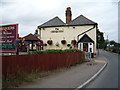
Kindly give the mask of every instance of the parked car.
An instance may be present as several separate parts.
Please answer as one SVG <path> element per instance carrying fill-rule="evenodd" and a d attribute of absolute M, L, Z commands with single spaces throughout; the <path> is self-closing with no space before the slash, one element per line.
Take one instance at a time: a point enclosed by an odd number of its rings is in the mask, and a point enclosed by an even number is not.
<path fill-rule="evenodd" d="M 113 49 L 112 52 L 120 54 L 120 48 L 118 49 Z"/>

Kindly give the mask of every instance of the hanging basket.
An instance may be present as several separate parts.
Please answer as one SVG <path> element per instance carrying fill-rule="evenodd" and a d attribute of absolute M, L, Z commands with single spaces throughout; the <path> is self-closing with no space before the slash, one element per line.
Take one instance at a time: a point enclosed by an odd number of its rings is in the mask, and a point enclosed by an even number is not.
<path fill-rule="evenodd" d="M 66 44 L 68 42 L 65 40 L 61 40 L 62 45 L 63 44 Z"/>
<path fill-rule="evenodd" d="M 45 46 L 47 46 L 46 42 L 44 45 Z"/>
<path fill-rule="evenodd" d="M 76 40 L 72 40 L 71 43 L 71 44 L 76 45 L 77 43 L 77 41 Z"/>
<path fill-rule="evenodd" d="M 71 45 L 72 44 L 67 44 L 67 47 L 70 47 Z"/>
<path fill-rule="evenodd" d="M 52 40 L 48 40 L 47 42 L 50 46 L 51 44 L 52 46 L 53 42 Z"/>
<path fill-rule="evenodd" d="M 39 46 L 43 46 L 43 43 L 39 42 L 35 42 L 36 45 Z"/>

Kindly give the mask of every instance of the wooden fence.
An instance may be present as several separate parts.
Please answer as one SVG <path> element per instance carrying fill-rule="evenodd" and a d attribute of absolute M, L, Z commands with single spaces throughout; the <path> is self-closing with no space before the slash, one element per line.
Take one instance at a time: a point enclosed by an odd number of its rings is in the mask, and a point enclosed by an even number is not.
<path fill-rule="evenodd" d="M 80 60 L 83 58 L 81 57 L 85 54 L 82 52 L 66 52 L 68 53 L 56 54 L 47 54 L 31 55 L 18 55 L 6 56 L 2 56 L 2 74 L 6 79 L 9 74 L 12 75 L 10 74 L 15 75 L 17 75 L 18 72 L 24 72 L 29 73 L 39 71 L 46 71 L 56 69 L 61 67 L 65 67 L 70 65 L 73 64 L 80 62 Z"/>

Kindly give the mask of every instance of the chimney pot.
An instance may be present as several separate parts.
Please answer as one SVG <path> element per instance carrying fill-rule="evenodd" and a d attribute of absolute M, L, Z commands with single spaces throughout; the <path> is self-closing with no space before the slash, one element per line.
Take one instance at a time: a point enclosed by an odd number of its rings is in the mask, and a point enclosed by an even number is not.
<path fill-rule="evenodd" d="M 67 7 L 66 12 L 66 24 L 68 24 L 72 19 L 72 15 L 71 8 L 69 7 Z"/>

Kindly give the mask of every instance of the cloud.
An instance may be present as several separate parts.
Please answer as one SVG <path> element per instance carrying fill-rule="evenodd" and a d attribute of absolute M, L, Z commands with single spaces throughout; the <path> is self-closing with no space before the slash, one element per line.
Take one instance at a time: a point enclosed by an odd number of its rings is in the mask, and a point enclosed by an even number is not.
<path fill-rule="evenodd" d="M 0 13 L 2 13 L 2 20 L 2 24 L 11 24 L 18 23 L 19 25 L 19 32 L 20 36 L 24 36 L 30 33 L 34 33 L 37 28 L 37 26 L 51 19 L 56 16 L 60 17 L 64 22 L 65 20 L 65 9 L 70 6 L 72 9 L 72 15 L 73 19 L 82 14 L 92 20 L 98 23 L 99 27 L 99 29 L 103 32 L 107 32 L 111 33 L 110 38 L 111 39 L 115 39 L 116 41 L 118 40 L 114 37 L 117 36 L 117 27 L 118 14 L 117 11 L 118 8 L 116 0 L 113 3 L 113 0 L 105 0 L 100 2 L 100 0 L 93 0 L 92 2 L 87 0 L 33 0 L 2 0 L 1 4 L 0 5 L 2 5 L 2 7 L 0 7 Z M 112 34 L 114 32 L 116 32 L 116 33 Z"/>

